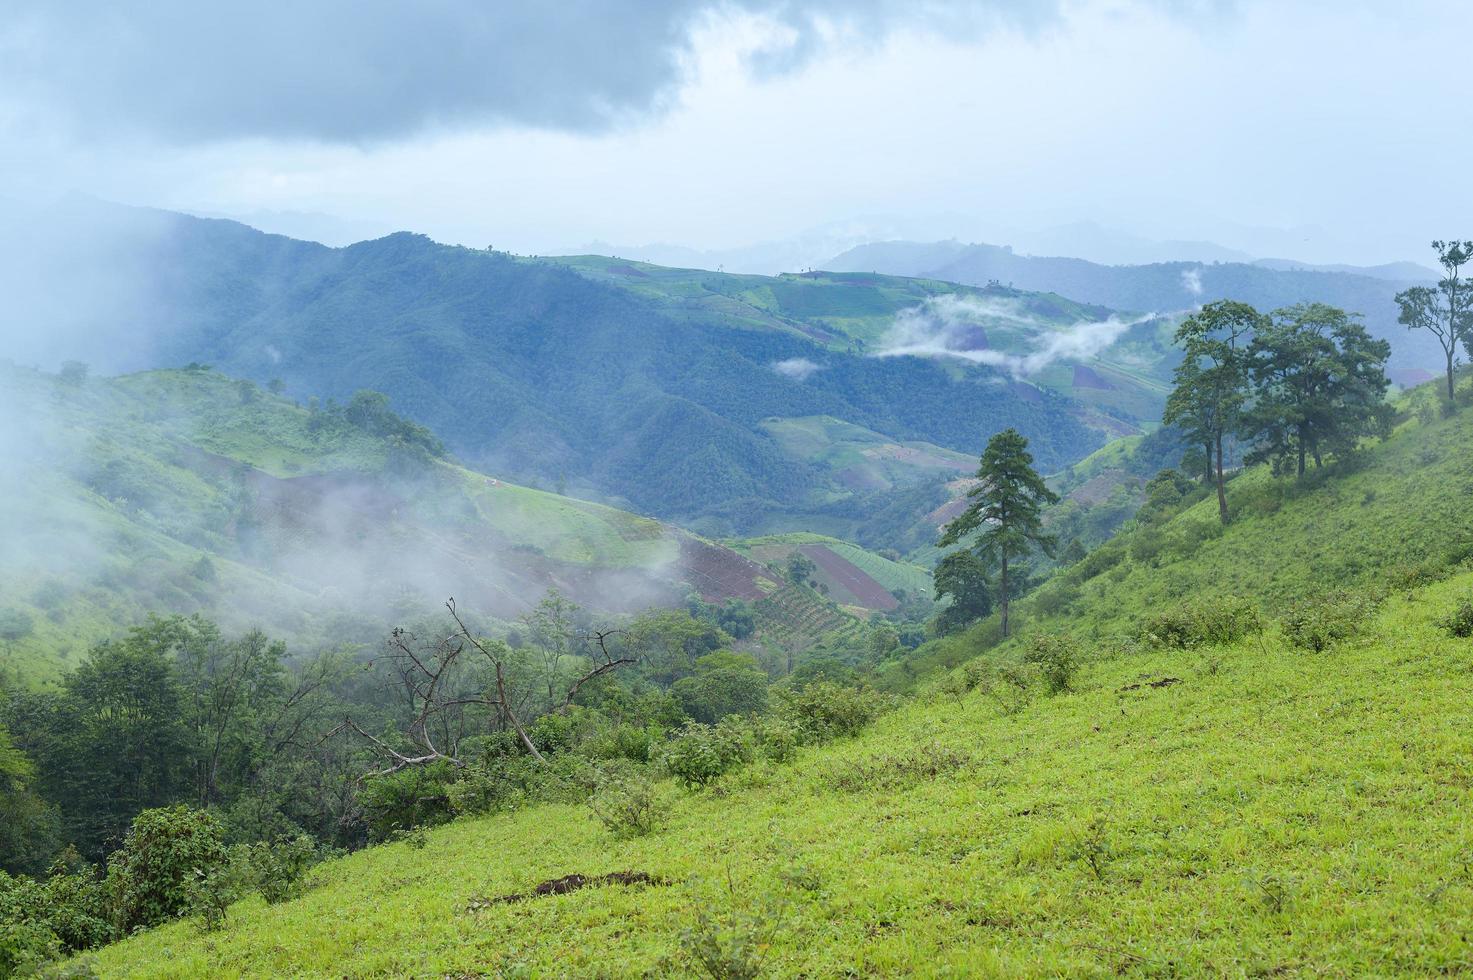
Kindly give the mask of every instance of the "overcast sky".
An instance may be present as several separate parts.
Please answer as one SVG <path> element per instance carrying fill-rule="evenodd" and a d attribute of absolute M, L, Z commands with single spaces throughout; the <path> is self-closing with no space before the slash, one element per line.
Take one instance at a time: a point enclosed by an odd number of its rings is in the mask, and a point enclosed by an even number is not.
<path fill-rule="evenodd" d="M 0 17 L 0 196 L 32 200 L 75 190 L 129 203 L 216 213 L 323 212 L 368 230 L 407 228 L 447 241 L 540 253 L 596 240 L 632 244 L 662 241 L 709 248 L 786 238 L 820 225 L 875 227 L 926 237 L 996 240 L 1005 228 L 1034 229 L 1088 219 L 1153 238 L 1205 239 L 1248 251 L 1318 261 L 1425 260 L 1430 237 L 1473 236 L 1473 203 L 1464 173 L 1473 152 L 1465 67 L 1473 25 L 1473 4 L 1454 0 L 1304 0 L 893 2 L 637 0 L 521 4 L 466 0 L 320 0 L 316 2 L 153 0 L 132 12 L 91 0 L 6 0 Z"/>

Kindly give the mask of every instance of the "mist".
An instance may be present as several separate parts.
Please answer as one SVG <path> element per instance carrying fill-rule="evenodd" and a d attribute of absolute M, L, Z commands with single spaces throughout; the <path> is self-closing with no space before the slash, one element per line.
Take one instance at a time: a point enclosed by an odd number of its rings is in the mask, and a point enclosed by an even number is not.
<path fill-rule="evenodd" d="M 911 356 L 953 358 L 997 368 L 1020 380 L 1026 380 L 1062 360 L 1085 360 L 1102 352 L 1134 326 L 1155 318 L 1154 314 L 1129 320 L 1113 316 L 1100 321 L 1083 321 L 1061 328 L 1027 311 L 1020 302 L 1003 298 L 948 295 L 899 312 L 873 357 Z M 1030 350 L 1020 354 L 987 346 L 986 333 L 988 327 L 1021 332 Z"/>

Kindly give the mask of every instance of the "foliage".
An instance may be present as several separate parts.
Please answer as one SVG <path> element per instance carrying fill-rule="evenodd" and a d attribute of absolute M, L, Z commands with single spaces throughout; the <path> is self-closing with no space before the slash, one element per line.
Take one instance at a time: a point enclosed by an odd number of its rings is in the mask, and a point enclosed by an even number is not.
<path fill-rule="evenodd" d="M 1399 308 L 1399 322 L 1412 330 L 1423 329 L 1435 337 L 1444 354 L 1447 406 L 1450 411 L 1456 407 L 1455 371 L 1457 364 L 1456 348 L 1461 341 L 1468 356 L 1473 359 L 1473 290 L 1462 277 L 1461 270 L 1473 257 L 1473 241 L 1433 241 L 1432 247 L 1437 253 L 1444 275 L 1436 287 L 1416 286 L 1398 293 L 1395 298 Z"/>
<path fill-rule="evenodd" d="M 411 766 L 367 780 L 359 797 L 371 838 L 380 841 L 389 839 L 395 832 L 439 825 L 451 819 L 454 815 L 449 787 L 457 778 L 456 766 L 442 759 L 423 765 Z"/>
<path fill-rule="evenodd" d="M 1050 695 L 1070 691 L 1083 659 L 1078 641 L 1068 633 L 1038 633 L 1028 637 L 1022 657 L 1023 662 L 1037 668 Z"/>
<path fill-rule="evenodd" d="M 640 837 L 662 830 L 669 818 L 669 804 L 646 772 L 625 768 L 603 771 L 595 790 L 588 800 L 588 804 L 594 815 L 610 833 L 617 837 Z"/>
<path fill-rule="evenodd" d="M 935 622 L 935 631 L 941 635 L 955 632 L 989 615 L 992 609 L 992 592 L 987 579 L 988 566 L 973 550 L 963 549 L 946 555 L 937 563 L 934 573 L 934 591 L 938 599 L 950 599 L 949 603 L 938 613 Z"/>
<path fill-rule="evenodd" d="M 729 722 L 714 726 L 692 722 L 672 735 L 662 755 L 662 762 L 666 770 L 688 788 L 702 787 L 753 759 L 753 747 L 749 732 Z"/>
<path fill-rule="evenodd" d="M 268 904 L 275 904 L 295 898 L 302 892 L 306 872 L 318 861 L 319 849 L 307 835 L 299 834 L 269 842 L 263 841 L 250 845 L 248 859 L 251 882 Z"/>
<path fill-rule="evenodd" d="M 1381 602 L 1381 596 L 1368 590 L 1337 589 L 1297 600 L 1290 604 L 1282 616 L 1281 625 L 1286 637 L 1292 645 L 1319 653 L 1356 636 Z"/>
<path fill-rule="evenodd" d="M 1473 594 L 1462 599 L 1457 605 L 1438 621 L 1439 627 L 1452 636 L 1458 638 L 1466 638 L 1473 637 Z"/>
<path fill-rule="evenodd" d="M 855 736 L 889 706 L 888 698 L 868 688 L 842 685 L 829 681 L 821 680 L 801 688 L 779 688 L 775 690 L 776 716 L 791 725 L 799 740 L 806 745 Z"/>
<path fill-rule="evenodd" d="M 1014 429 L 1006 429 L 992 437 L 982 455 L 976 475 L 977 483 L 968 493 L 971 503 L 958 517 L 948 524 L 937 547 L 951 547 L 976 535 L 971 548 L 986 566 L 997 568 L 997 594 L 1003 634 L 1009 633 L 1009 609 L 1014 584 L 1010 576 L 1010 566 L 1036 549 L 1052 555 L 1054 538 L 1043 531 L 1041 511 L 1044 504 L 1058 502 L 1059 496 L 1049 489 L 1034 469 L 1027 439 Z"/>
<path fill-rule="evenodd" d="M 210 813 L 180 805 L 143 811 L 134 820 L 121 848 L 109 857 L 107 883 L 114 926 L 123 934 L 156 925 L 189 911 L 202 879 L 217 887 L 222 881 L 215 874 L 223 869 L 229 857 L 219 821 Z"/>
<path fill-rule="evenodd" d="M 1214 459 L 1220 521 L 1227 523 L 1228 513 L 1225 491 L 1225 439 L 1238 430 L 1246 397 L 1247 375 L 1246 347 L 1249 336 L 1264 328 L 1264 318 L 1248 304 L 1225 300 L 1212 302 L 1182 322 L 1176 333 L 1176 341 L 1184 348 L 1185 358 L 1176 369 L 1173 389 L 1167 401 L 1163 422 L 1178 427 L 1189 444 L 1200 446 Z"/>
<path fill-rule="evenodd" d="M 1207 645 L 1226 645 L 1261 632 L 1262 627 L 1256 606 L 1250 601 L 1241 597 L 1208 595 L 1187 600 L 1147 618 L 1138 629 L 1138 637 L 1149 645 L 1175 649 L 1190 649 Z"/>
<path fill-rule="evenodd" d="M 718 652 L 696 659 L 694 674 L 676 681 L 670 689 L 686 713 L 696 721 L 713 724 L 730 715 L 745 715 L 758 713 L 766 707 L 768 677 L 749 655 Z"/>

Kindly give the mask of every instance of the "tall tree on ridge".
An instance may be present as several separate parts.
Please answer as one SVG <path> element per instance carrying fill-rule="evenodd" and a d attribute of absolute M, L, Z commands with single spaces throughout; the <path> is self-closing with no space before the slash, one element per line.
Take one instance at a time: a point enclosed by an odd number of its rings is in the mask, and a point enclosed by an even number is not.
<path fill-rule="evenodd" d="M 1163 422 L 1179 426 L 1193 443 L 1207 447 L 1213 462 L 1221 522 L 1228 523 L 1224 470 L 1224 443 L 1227 436 L 1238 430 L 1247 394 L 1247 344 L 1250 337 L 1265 325 L 1266 319 L 1251 306 L 1237 301 L 1223 300 L 1210 303 L 1180 324 L 1175 340 L 1184 347 L 1186 356 L 1175 372 L 1175 387 L 1168 399 Z"/>
<path fill-rule="evenodd" d="M 950 548 L 977 531 L 977 538 L 972 548 L 988 566 L 998 568 L 998 600 L 1003 636 L 1009 635 L 1010 571 L 1011 565 L 1037 548 L 1052 555 L 1054 539 L 1042 531 L 1041 510 L 1043 504 L 1057 502 L 1060 498 L 1046 486 L 1042 478 L 1033 468 L 1033 458 L 1027 450 L 1027 439 L 1010 427 L 993 436 L 981 456 L 977 475 L 978 483 L 968 494 L 972 501 L 963 513 L 947 525 L 937 546 Z"/>

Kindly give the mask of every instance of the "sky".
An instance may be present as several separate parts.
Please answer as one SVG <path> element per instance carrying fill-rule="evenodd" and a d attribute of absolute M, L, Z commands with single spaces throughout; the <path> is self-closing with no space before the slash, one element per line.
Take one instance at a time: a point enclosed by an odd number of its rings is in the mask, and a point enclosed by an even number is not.
<path fill-rule="evenodd" d="M 155 1 L 127 6 L 93 0 L 8 0 L 0 11 L 0 197 L 38 202 L 76 191 L 126 203 L 259 219 L 318 221 L 326 238 L 414 230 L 444 241 L 537 254 L 601 243 L 671 243 L 709 250 L 815 234 L 843 240 L 898 237 L 998 242 L 1018 233 L 1086 221 L 1150 239 L 1207 240 L 1254 255 L 1364 264 L 1430 258 L 1427 241 L 1473 233 L 1473 200 L 1460 173 L 1473 148 L 1461 68 L 1473 27 L 1473 5 L 1457 0 L 909 0 L 579 0 L 527 5 L 477 0 Z"/>

